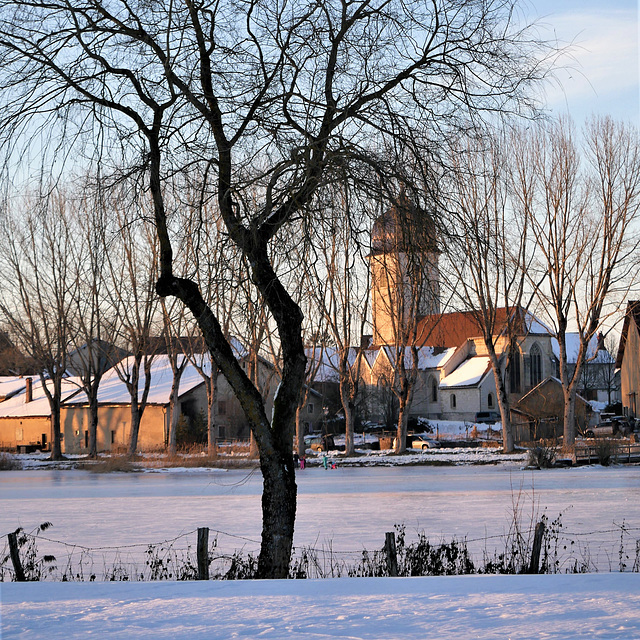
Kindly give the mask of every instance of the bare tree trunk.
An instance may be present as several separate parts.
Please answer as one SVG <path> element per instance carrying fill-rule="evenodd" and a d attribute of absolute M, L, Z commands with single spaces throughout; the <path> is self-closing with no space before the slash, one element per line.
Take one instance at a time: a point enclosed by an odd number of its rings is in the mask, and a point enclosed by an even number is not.
<path fill-rule="evenodd" d="M 61 447 L 61 427 L 60 404 L 58 400 L 52 408 L 51 417 L 52 439 L 52 448 L 50 458 L 53 461 L 58 461 L 63 459 Z"/>
<path fill-rule="evenodd" d="M 132 401 L 130 413 L 131 419 L 131 429 L 127 454 L 130 459 L 134 458 L 136 454 L 138 446 L 139 431 L 141 418 L 142 417 L 139 409 L 138 402 Z"/>
<path fill-rule="evenodd" d="M 575 407 L 576 395 L 575 388 L 573 386 L 567 389 L 564 389 L 564 406 L 563 410 L 564 428 L 564 436 L 563 443 L 566 450 L 572 450 L 575 444 L 576 421 L 575 418 Z"/>
<path fill-rule="evenodd" d="M 207 437 L 208 455 L 212 457 L 217 455 L 218 451 L 217 443 L 219 430 L 216 420 L 217 388 L 217 378 L 218 372 L 212 365 L 211 377 L 206 381 L 207 391 Z"/>
<path fill-rule="evenodd" d="M 303 404 L 299 404 L 296 410 L 296 423 L 295 446 L 295 451 L 299 458 L 303 457 L 306 451 L 304 437 L 304 426 L 301 417 Z"/>
<path fill-rule="evenodd" d="M 510 416 L 510 405 L 503 378 L 499 361 L 491 342 L 488 349 L 495 383 L 497 399 L 501 417 L 502 426 L 503 448 L 503 453 L 514 453 L 515 446 Z"/>
<path fill-rule="evenodd" d="M 96 388 L 89 398 L 90 422 L 89 428 L 88 457 L 93 459 L 97 458 L 97 430 L 99 419 L 98 413 L 99 409 L 97 394 L 98 389 Z"/>
<path fill-rule="evenodd" d="M 177 427 L 179 416 L 178 406 L 179 392 L 179 387 L 182 374 L 184 370 L 184 366 L 174 370 L 171 390 L 170 394 L 169 415 L 168 452 L 169 456 L 175 456 L 177 452 Z"/>

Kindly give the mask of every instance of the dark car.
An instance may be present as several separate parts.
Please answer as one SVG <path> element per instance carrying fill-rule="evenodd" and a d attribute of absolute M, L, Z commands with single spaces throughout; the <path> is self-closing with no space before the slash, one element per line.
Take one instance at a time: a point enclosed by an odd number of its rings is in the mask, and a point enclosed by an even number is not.
<path fill-rule="evenodd" d="M 476 413 L 475 420 L 475 424 L 494 424 L 501 420 L 500 414 L 496 412 L 492 411 L 482 411 Z"/>

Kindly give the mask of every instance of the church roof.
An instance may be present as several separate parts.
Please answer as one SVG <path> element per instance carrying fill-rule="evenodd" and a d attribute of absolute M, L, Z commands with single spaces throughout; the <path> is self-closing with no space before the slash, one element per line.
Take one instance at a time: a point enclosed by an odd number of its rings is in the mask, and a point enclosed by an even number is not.
<path fill-rule="evenodd" d="M 442 347 L 459 347 L 469 339 L 481 336 L 482 332 L 477 319 L 477 314 L 471 311 L 424 316 L 418 321 L 417 336 L 417 343 L 436 345 Z M 493 334 L 497 335 L 503 331 L 507 325 L 508 313 L 517 313 L 517 333 L 522 335 L 527 334 L 548 334 L 549 330 L 532 314 L 519 307 L 516 309 L 496 308 L 495 324 Z"/>

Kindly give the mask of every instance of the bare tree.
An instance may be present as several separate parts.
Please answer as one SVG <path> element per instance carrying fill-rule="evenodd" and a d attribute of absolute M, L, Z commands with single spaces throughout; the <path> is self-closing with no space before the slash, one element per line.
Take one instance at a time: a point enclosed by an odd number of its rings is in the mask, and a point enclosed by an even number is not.
<path fill-rule="evenodd" d="M 534 167 L 535 194 L 526 208 L 534 241 L 539 273 L 546 277 L 537 291 L 558 339 L 560 377 L 564 394 L 564 445 L 570 449 L 575 443 L 575 400 L 583 365 L 586 361 L 588 345 L 610 315 L 618 310 L 619 304 L 638 276 L 638 235 L 636 224 L 640 210 L 640 140 L 635 129 L 606 117 L 592 119 L 585 128 L 583 152 L 578 147 L 571 122 L 563 121 L 537 133 L 529 142 L 528 151 L 519 162 Z M 575 367 L 569 367 L 566 335 L 575 326 L 579 343 Z"/>
<path fill-rule="evenodd" d="M 166 353 L 172 373 L 172 381 L 168 414 L 167 452 L 171 456 L 175 456 L 177 452 L 177 430 L 179 415 L 178 406 L 180 381 L 189 361 L 189 356 L 185 352 L 189 346 L 189 340 L 182 335 L 186 324 L 185 319 L 184 306 L 176 304 L 175 298 L 170 304 L 166 299 L 162 299 L 161 304 L 163 323 L 163 336 Z"/>
<path fill-rule="evenodd" d="M 506 377 L 513 366 L 519 366 L 520 359 L 511 357 L 519 348 L 518 342 L 527 332 L 528 315 L 526 293 L 529 252 L 528 221 L 517 201 L 511 198 L 508 149 L 514 145 L 515 138 L 486 131 L 484 135 L 467 139 L 452 147 L 450 181 L 446 198 L 452 225 L 442 244 L 447 254 L 447 270 L 451 275 L 448 287 L 459 302 L 468 310 L 477 326 L 491 364 L 502 425 L 503 451 L 510 454 L 515 448 L 511 426 L 509 393 L 521 391 L 509 387 Z M 527 175 L 520 175 L 517 181 L 521 188 L 519 194 L 527 202 Z M 517 169 L 526 170 L 525 166 L 517 165 Z"/>
<path fill-rule="evenodd" d="M 106 225 L 106 213 L 100 198 L 88 188 L 84 195 L 79 196 L 73 210 L 80 234 L 69 239 L 82 247 L 82 251 L 75 251 L 75 268 L 78 280 L 78 291 L 73 301 L 73 318 L 76 329 L 74 333 L 74 350 L 70 357 L 70 363 L 88 400 L 90 417 L 88 432 L 88 456 L 94 459 L 97 455 L 98 399 L 99 387 L 104 373 L 118 361 L 124 353 L 116 347 L 112 330 L 113 324 L 107 315 L 113 309 L 105 304 L 107 280 L 107 274 L 105 269 L 106 251 L 104 240 Z"/>
<path fill-rule="evenodd" d="M 468 126 L 483 113 L 521 112 L 533 106 L 526 90 L 547 71 L 539 58 L 540 48 L 529 30 L 518 27 L 513 0 L 364 0 L 279 3 L 268 0 L 195 3 L 191 0 L 165 5 L 143 1 L 106 3 L 100 0 L 4 0 L 0 1 L 1 106 L 0 141 L 9 152 L 26 139 L 34 121 L 53 133 L 63 121 L 63 142 L 92 153 L 95 160 L 128 171 L 144 170 L 160 246 L 158 295 L 178 297 L 194 314 L 214 359 L 242 405 L 258 444 L 264 481 L 262 545 L 259 560 L 259 576 L 285 577 L 288 571 L 296 509 L 296 489 L 291 446 L 297 404 L 305 373 L 301 311 L 272 265 L 274 242 L 314 198 L 317 190 L 347 158 L 371 163 L 383 139 L 401 139 L 416 156 L 453 130 Z M 216 199 L 227 233 L 246 259 L 253 281 L 277 328 L 282 348 L 283 374 L 271 417 L 266 414 L 263 399 L 236 358 L 216 316 L 193 279 L 174 275 L 174 249 L 164 198 L 165 180 L 184 166 L 200 168 L 206 196 Z M 246 196 L 259 191 L 259 200 Z"/>
<path fill-rule="evenodd" d="M 14 203 L 3 221 L 0 261 L 5 280 L 3 295 L 0 299 L 0 312 L 22 349 L 31 358 L 39 373 L 42 386 L 51 410 L 51 460 L 62 459 L 61 440 L 61 423 L 62 383 L 66 373 L 68 353 L 73 344 L 74 334 L 73 313 L 78 292 L 78 280 L 73 267 L 74 253 L 79 247 L 76 228 L 69 210 L 65 194 L 60 191 L 52 191 L 48 196 L 25 198 L 19 205 Z"/>
<path fill-rule="evenodd" d="M 157 313 L 158 299 L 154 292 L 157 275 L 154 258 L 156 239 L 149 236 L 147 228 L 134 223 L 128 210 L 134 206 L 122 195 L 110 199 L 114 219 L 113 229 L 106 234 L 107 249 L 105 253 L 109 280 L 107 290 L 109 303 L 114 313 L 112 330 L 119 338 L 122 348 L 131 355 L 114 366 L 118 376 L 128 390 L 131 407 L 131 421 L 128 448 L 128 457 L 135 457 L 138 447 L 139 430 L 151 386 L 151 369 L 157 345 L 151 338 L 158 323 Z"/>

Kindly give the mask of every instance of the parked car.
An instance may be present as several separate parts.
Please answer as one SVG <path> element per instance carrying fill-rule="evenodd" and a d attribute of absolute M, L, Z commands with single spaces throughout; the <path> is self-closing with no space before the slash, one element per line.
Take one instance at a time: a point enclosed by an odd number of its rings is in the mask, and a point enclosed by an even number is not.
<path fill-rule="evenodd" d="M 411 448 L 416 449 L 424 450 L 429 449 L 440 448 L 440 443 L 436 440 L 429 438 L 424 435 L 418 435 L 408 436 L 408 438 L 411 437 Z"/>
<path fill-rule="evenodd" d="M 502 419 L 501 418 L 500 414 L 494 411 L 482 411 L 476 413 L 475 420 L 475 424 L 494 424 Z"/>
<path fill-rule="evenodd" d="M 436 448 L 440 448 L 440 443 L 424 434 L 408 434 L 406 437 L 406 448 L 410 448 L 422 450 Z M 392 448 L 395 449 L 397 440 L 395 437 L 393 440 Z"/>
<path fill-rule="evenodd" d="M 327 451 L 335 449 L 335 445 L 333 436 L 329 435 L 313 434 L 305 436 L 305 448 L 309 448 L 314 451 Z"/>
<path fill-rule="evenodd" d="M 584 437 L 590 438 L 606 436 L 613 436 L 620 435 L 625 436 L 631 433 L 636 429 L 635 420 L 629 421 L 626 416 L 614 416 L 612 418 L 602 421 L 597 425 L 589 426 L 585 428 L 583 433 Z"/>

